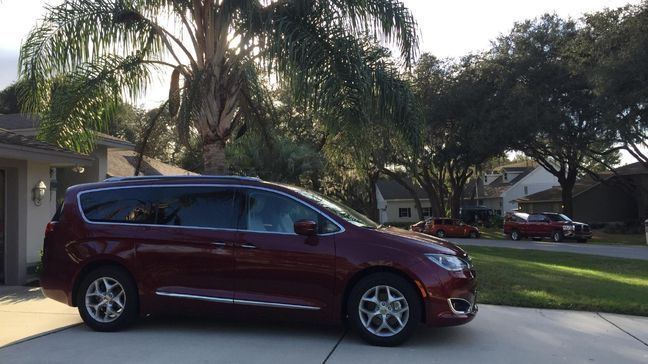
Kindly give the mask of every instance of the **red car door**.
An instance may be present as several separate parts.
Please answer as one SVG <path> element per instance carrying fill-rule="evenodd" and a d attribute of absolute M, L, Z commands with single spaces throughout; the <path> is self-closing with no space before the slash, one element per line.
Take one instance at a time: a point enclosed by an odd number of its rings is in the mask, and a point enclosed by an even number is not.
<path fill-rule="evenodd" d="M 317 211 L 294 198 L 277 192 L 246 188 L 247 201 L 246 208 L 240 227 L 241 231 L 239 241 L 235 250 L 236 277 L 235 304 L 238 310 L 244 312 L 274 310 L 279 313 L 287 309 L 300 311 L 309 315 L 329 317 L 332 313 L 335 271 L 335 237 L 331 232 L 340 229 Z M 320 234 L 310 237 L 298 235 L 294 232 L 294 223 L 300 220 L 311 220 L 318 223 Z"/>
<path fill-rule="evenodd" d="M 156 296 L 161 307 L 168 306 L 178 303 L 195 305 L 200 308 L 222 310 L 231 308 L 234 289 L 234 250 L 233 243 L 237 237 L 236 225 L 237 217 L 232 213 L 235 202 L 235 189 L 226 187 L 196 186 L 170 187 L 161 187 L 142 189 L 131 189 L 132 198 L 141 202 L 146 201 L 142 207 L 134 210 L 141 214 L 144 209 L 153 216 L 151 226 L 137 227 L 143 230 L 136 242 L 136 258 L 143 276 L 140 283 L 142 288 L 146 287 L 146 295 Z"/>

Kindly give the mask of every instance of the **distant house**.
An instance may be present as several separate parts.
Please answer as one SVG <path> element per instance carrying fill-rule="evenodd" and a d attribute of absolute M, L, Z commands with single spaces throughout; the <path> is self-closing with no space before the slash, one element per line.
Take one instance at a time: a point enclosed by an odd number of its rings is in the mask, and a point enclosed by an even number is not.
<path fill-rule="evenodd" d="M 45 226 L 54 214 L 58 200 L 62 198 L 66 188 L 75 184 L 101 181 L 110 176 L 133 175 L 137 159 L 133 144 L 108 135 L 97 133 L 96 148 L 90 155 L 81 155 L 35 139 L 39 122 L 38 118 L 22 114 L 0 115 L 0 284 L 22 284 L 35 275 L 34 269 L 40 258 L 39 253 L 42 247 Z M 152 175 L 165 174 L 186 174 L 191 172 L 145 157 L 142 164 L 142 174 Z"/>
<path fill-rule="evenodd" d="M 535 162 L 526 161 L 504 165 L 496 168 L 489 173 L 482 174 L 475 179 L 472 183 L 468 185 L 464 193 L 463 204 L 483 206 L 492 209 L 495 214 L 501 216 L 508 211 L 516 210 L 518 206 L 517 200 L 524 196 L 548 189 L 554 186 L 558 183 L 557 178 Z"/>
<path fill-rule="evenodd" d="M 635 222 L 644 220 L 648 211 L 648 169 L 640 163 L 634 163 L 616 169 L 614 174 L 605 174 L 599 181 L 588 177 L 578 181 L 573 190 L 573 196 L 574 212 L 572 218 L 589 223 L 624 222 Z M 562 208 L 562 190 L 558 185 L 549 189 L 518 199 L 517 201 L 522 211 L 531 213 L 548 211 L 553 212 L 560 212 Z"/>
<path fill-rule="evenodd" d="M 379 221 L 381 224 L 388 223 L 411 223 L 419 221 L 426 217 L 431 216 L 430 207 L 431 205 L 427 195 L 423 189 L 418 186 L 413 187 L 422 204 L 423 210 L 423 216 L 419 216 L 413 197 L 401 184 L 393 180 L 379 180 L 376 185 L 376 190 L 377 206 L 379 213 Z"/>

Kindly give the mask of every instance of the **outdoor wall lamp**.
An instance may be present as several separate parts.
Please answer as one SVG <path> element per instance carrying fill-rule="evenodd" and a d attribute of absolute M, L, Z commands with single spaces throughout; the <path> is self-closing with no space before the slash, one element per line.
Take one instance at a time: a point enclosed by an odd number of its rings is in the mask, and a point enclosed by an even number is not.
<path fill-rule="evenodd" d="M 38 183 L 33 189 L 33 201 L 36 206 L 40 206 L 45 195 L 45 194 L 47 187 L 43 181 L 42 180 L 38 182 Z"/>

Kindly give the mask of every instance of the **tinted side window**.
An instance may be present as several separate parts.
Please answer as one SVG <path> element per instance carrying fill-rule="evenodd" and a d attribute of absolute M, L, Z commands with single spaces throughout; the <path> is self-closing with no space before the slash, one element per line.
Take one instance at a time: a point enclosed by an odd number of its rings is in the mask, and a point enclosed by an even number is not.
<path fill-rule="evenodd" d="M 155 196 L 151 189 L 137 188 L 135 189 L 120 189 L 97 191 L 82 194 L 80 198 L 81 206 L 84 214 L 88 220 L 98 222 L 113 222 L 155 224 L 155 212 L 153 206 L 155 202 Z"/>
<path fill-rule="evenodd" d="M 534 215 L 530 215 L 528 219 L 529 222 L 544 222 L 545 220 L 545 216 L 543 215 L 536 214 Z"/>
<path fill-rule="evenodd" d="M 241 209 L 236 206 L 234 189 L 211 187 L 148 187 L 146 188 L 129 188 L 89 192 L 82 195 L 80 199 L 83 211 L 87 219 L 91 221 L 169 225 L 218 228 L 235 228 L 238 216 Z"/>
<path fill-rule="evenodd" d="M 158 189 L 157 204 L 155 208 L 156 224 L 165 225 L 186 226 L 235 229 L 240 209 L 235 207 L 235 193 L 233 189 L 210 187 L 167 187 Z"/>
<path fill-rule="evenodd" d="M 339 231 L 338 227 L 316 211 L 288 197 L 279 194 L 266 191 L 254 190 L 248 190 L 247 195 L 246 211 L 245 211 L 241 229 L 262 232 L 268 232 L 287 233 L 294 234 L 294 223 L 300 220 L 308 220 L 315 221 L 318 225 L 318 233 L 323 234 Z"/>

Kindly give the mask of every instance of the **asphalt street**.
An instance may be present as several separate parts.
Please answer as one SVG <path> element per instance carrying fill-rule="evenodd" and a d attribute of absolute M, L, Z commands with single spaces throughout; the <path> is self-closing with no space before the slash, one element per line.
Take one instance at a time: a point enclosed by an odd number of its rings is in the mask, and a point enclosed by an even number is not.
<path fill-rule="evenodd" d="M 480 246 L 537 250 L 559 252 L 565 252 L 613 257 L 644 260 L 648 260 L 648 245 L 644 246 L 626 246 L 563 242 L 556 243 L 547 241 L 541 241 L 523 240 L 519 241 L 505 240 L 477 239 L 459 238 L 447 238 L 447 240 L 454 242 L 461 246 Z"/>

